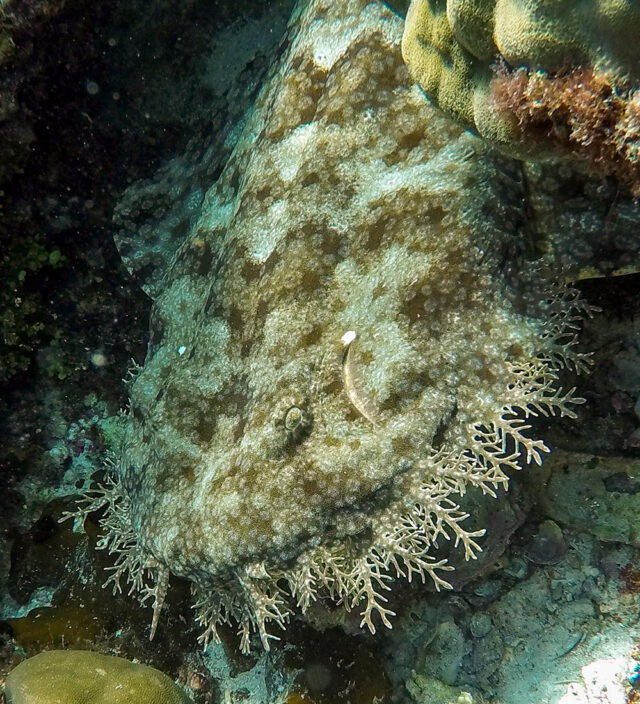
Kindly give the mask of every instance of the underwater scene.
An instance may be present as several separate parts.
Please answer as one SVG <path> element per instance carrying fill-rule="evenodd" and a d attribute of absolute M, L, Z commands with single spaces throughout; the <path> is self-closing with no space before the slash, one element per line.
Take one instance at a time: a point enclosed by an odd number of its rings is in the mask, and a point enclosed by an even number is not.
<path fill-rule="evenodd" d="M 640 704 L 640 1 L 622 0 L 0 0 L 0 704 Z"/>

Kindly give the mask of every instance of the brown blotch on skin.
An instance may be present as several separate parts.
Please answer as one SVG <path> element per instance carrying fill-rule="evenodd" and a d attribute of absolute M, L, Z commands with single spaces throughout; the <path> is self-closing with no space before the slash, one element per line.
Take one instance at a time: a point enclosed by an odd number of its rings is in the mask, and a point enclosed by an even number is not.
<path fill-rule="evenodd" d="M 427 218 L 432 228 L 436 229 L 440 229 L 446 226 L 445 220 L 449 212 L 443 207 L 437 203 L 431 203 L 428 207 L 424 217 Z"/>
<path fill-rule="evenodd" d="M 315 116 L 319 97 L 323 89 L 326 78 L 326 72 L 315 63 L 312 56 L 303 54 L 293 60 L 284 78 L 272 109 L 273 114 L 278 116 L 264 129 L 264 136 L 274 143 L 280 142 L 294 129 L 301 124 L 309 123 Z"/>
<path fill-rule="evenodd" d="M 398 141 L 399 146 L 404 149 L 411 150 L 418 146 L 421 142 L 424 136 L 424 129 L 416 129 L 412 131 L 401 136 Z"/>
<path fill-rule="evenodd" d="M 323 387 L 324 393 L 328 396 L 336 396 L 343 391 L 343 385 L 341 381 L 337 379 L 333 379 L 330 383 Z"/>
<path fill-rule="evenodd" d="M 307 173 L 302 179 L 301 184 L 304 188 L 305 187 L 318 183 L 320 180 L 320 175 L 316 172 Z"/>
<path fill-rule="evenodd" d="M 247 283 L 255 281 L 259 277 L 261 269 L 260 265 L 248 259 L 245 259 L 241 269 L 241 273 L 243 278 Z"/>
<path fill-rule="evenodd" d="M 238 191 L 241 179 L 239 170 L 235 169 L 228 182 L 230 187 L 235 195 Z"/>
<path fill-rule="evenodd" d="M 301 485 L 306 496 L 309 497 L 323 494 L 325 492 L 325 488 L 318 479 L 315 479 L 313 473 L 309 471 L 303 471 Z"/>
<path fill-rule="evenodd" d="M 208 416 L 201 416 L 196 429 L 199 440 L 206 445 L 211 441 L 215 432 L 216 424 L 215 416 L 212 417 Z"/>
<path fill-rule="evenodd" d="M 425 313 L 425 306 L 428 300 L 427 296 L 421 291 L 417 291 L 413 296 L 406 301 L 402 307 L 401 312 L 409 319 L 412 324 L 418 321 Z"/>
<path fill-rule="evenodd" d="M 234 442 L 239 442 L 243 436 L 246 424 L 246 419 L 243 413 L 239 418 L 237 423 L 233 430 L 233 436 Z"/>
<path fill-rule="evenodd" d="M 232 331 L 237 330 L 242 330 L 244 317 L 242 312 L 237 306 L 233 305 L 226 311 L 225 318 L 228 324 Z"/>
<path fill-rule="evenodd" d="M 354 407 L 350 404 L 346 410 L 345 416 L 347 421 L 353 421 L 362 420 L 362 416 L 360 412 Z"/>
<path fill-rule="evenodd" d="M 260 188 L 255 191 L 255 198 L 260 201 L 264 200 L 271 195 L 272 191 L 271 186 L 267 185 Z"/>
<path fill-rule="evenodd" d="M 210 273 L 213 256 L 212 251 L 208 243 L 204 242 L 201 246 L 201 250 L 197 267 L 196 268 L 196 273 L 202 276 L 205 276 Z"/>
<path fill-rule="evenodd" d="M 303 272 L 300 283 L 306 292 L 312 293 L 318 289 L 321 285 L 321 280 L 319 274 L 315 271 L 308 269 Z"/>
<path fill-rule="evenodd" d="M 394 451 L 397 455 L 401 456 L 408 453 L 412 451 L 412 444 L 411 439 L 406 437 L 401 436 L 397 436 L 391 439 L 391 444 Z"/>
<path fill-rule="evenodd" d="M 375 358 L 373 351 L 369 349 L 364 349 L 358 357 L 358 362 L 368 366 Z"/>
<path fill-rule="evenodd" d="M 524 351 L 521 345 L 516 343 L 510 346 L 507 352 L 508 356 L 508 359 L 518 359 L 524 357 Z"/>
<path fill-rule="evenodd" d="M 322 334 L 322 329 L 318 326 L 314 326 L 311 330 L 303 335 L 300 341 L 301 347 L 308 347 L 316 344 L 320 341 Z"/>
<path fill-rule="evenodd" d="M 237 388 L 232 391 L 223 398 L 224 408 L 224 412 L 232 415 L 240 412 L 245 408 L 249 401 L 249 397 Z"/>
<path fill-rule="evenodd" d="M 134 419 L 138 422 L 142 424 L 144 419 L 144 417 L 141 410 L 136 404 L 132 404 L 131 407 L 131 413 Z"/>
<path fill-rule="evenodd" d="M 273 410 L 277 403 L 277 398 L 273 395 L 271 396 L 265 396 L 261 401 L 260 405 L 253 406 L 251 410 L 251 425 L 265 425 L 273 419 Z"/>
<path fill-rule="evenodd" d="M 321 246 L 323 254 L 334 255 L 338 254 L 340 245 L 340 235 L 335 230 L 325 229 L 323 235 Z"/>
<path fill-rule="evenodd" d="M 258 302 L 255 312 L 255 319 L 259 320 L 263 320 L 267 314 L 270 309 L 270 303 L 262 297 Z"/>
<path fill-rule="evenodd" d="M 380 411 L 392 411 L 396 410 L 400 407 L 402 400 L 402 396 L 396 392 L 391 392 L 388 397 L 381 402 L 380 407 Z"/>
<path fill-rule="evenodd" d="M 369 227 L 365 244 L 366 249 L 370 251 L 376 251 L 380 246 L 384 236 L 389 230 L 391 215 L 384 215 L 380 217 Z"/>
<path fill-rule="evenodd" d="M 386 165 L 391 166 L 399 162 L 406 160 L 408 152 L 419 146 L 424 138 L 424 130 L 416 129 L 415 130 L 399 136 L 397 140 L 397 146 L 383 157 Z"/>
<path fill-rule="evenodd" d="M 446 252 L 445 257 L 446 262 L 448 266 L 451 270 L 459 270 L 461 263 L 466 261 L 467 257 L 464 252 L 457 247 L 452 247 Z"/>
<path fill-rule="evenodd" d="M 191 485 L 195 480 L 195 473 L 194 469 L 192 465 L 182 465 L 180 468 L 181 476 Z"/>
<path fill-rule="evenodd" d="M 281 257 L 277 250 L 274 249 L 262 265 L 262 269 L 261 274 L 263 276 L 269 275 L 273 270 L 277 264 L 281 261 Z"/>
<path fill-rule="evenodd" d="M 405 159 L 404 150 L 397 148 L 386 154 L 383 158 L 384 163 L 388 167 L 400 162 Z"/>
<path fill-rule="evenodd" d="M 150 337 L 149 344 L 152 348 L 160 344 L 164 336 L 165 331 L 165 327 L 164 322 L 157 316 L 152 313 L 150 324 Z"/>

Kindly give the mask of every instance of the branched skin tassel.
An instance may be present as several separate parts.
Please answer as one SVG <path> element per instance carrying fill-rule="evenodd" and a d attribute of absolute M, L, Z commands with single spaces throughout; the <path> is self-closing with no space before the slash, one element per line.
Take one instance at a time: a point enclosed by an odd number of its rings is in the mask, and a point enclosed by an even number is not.
<path fill-rule="evenodd" d="M 467 531 L 457 500 L 472 485 L 491 495 L 507 485 L 507 472 L 525 462 L 539 463 L 547 446 L 528 435 L 531 415 L 568 414 L 579 400 L 557 388 L 557 369 L 567 364 L 583 369 L 588 360 L 576 351 L 576 326 L 589 309 L 573 292 L 549 287 L 527 255 L 524 198 L 516 163 L 497 155 L 428 106 L 410 82 L 399 52 L 401 25 L 379 5 L 349 0 L 305 4 L 294 14 L 295 38 L 260 98 L 225 171 L 207 193 L 200 218 L 177 255 L 153 310 L 151 342 L 146 362 L 130 384 L 131 407 L 123 417 L 123 444 L 108 482 L 88 498 L 81 514 L 106 506 L 101 547 L 117 556 L 111 580 L 117 589 L 121 576 L 154 605 L 154 629 L 170 572 L 191 580 L 204 643 L 217 640 L 217 623 L 239 623 L 244 651 L 256 632 L 265 648 L 295 609 L 303 612 L 321 595 L 360 611 L 364 628 L 392 625 L 385 595 L 394 579 L 430 580 L 445 589 L 448 564 L 432 556 L 433 545 L 452 538 L 469 560 L 479 552 L 482 531 Z"/>

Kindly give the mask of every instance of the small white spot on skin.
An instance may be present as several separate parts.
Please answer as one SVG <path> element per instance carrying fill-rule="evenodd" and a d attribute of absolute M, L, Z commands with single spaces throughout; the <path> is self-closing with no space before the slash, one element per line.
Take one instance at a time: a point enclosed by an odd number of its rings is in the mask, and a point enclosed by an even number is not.
<path fill-rule="evenodd" d="M 341 338 L 341 341 L 346 348 L 349 345 L 356 339 L 357 335 L 355 331 L 351 330 L 346 332 L 345 332 Z"/>

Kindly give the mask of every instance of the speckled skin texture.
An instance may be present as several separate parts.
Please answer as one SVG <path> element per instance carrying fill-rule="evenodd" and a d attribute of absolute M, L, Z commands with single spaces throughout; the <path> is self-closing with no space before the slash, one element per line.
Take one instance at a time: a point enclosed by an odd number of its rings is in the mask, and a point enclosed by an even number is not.
<path fill-rule="evenodd" d="M 353 0 L 337 3 L 317 0 L 299 8 L 291 23 L 292 44 L 261 94 L 226 169 L 205 197 L 201 217 L 176 255 L 152 312 L 150 348 L 144 366 L 132 383 L 125 438 L 113 482 L 90 505 L 109 504 L 104 545 L 119 554 L 115 579 L 124 573 L 161 609 L 168 570 L 193 581 L 206 638 L 215 637 L 215 623 L 230 616 L 242 624 L 244 649 L 254 626 L 267 646 L 267 621 L 283 622 L 295 602 L 303 610 L 321 593 L 363 610 L 363 622 L 372 630 L 389 615 L 379 594 L 390 575 L 431 576 L 438 586 L 446 585 L 428 551 L 445 533 L 463 544 L 467 558 L 474 555 L 480 533 L 466 533 L 452 497 L 471 484 L 490 492 L 507 482 L 503 469 L 518 466 L 518 449 L 537 462 L 545 448 L 541 441 L 527 439 L 521 416 L 529 412 L 570 412 L 567 398 L 554 390 L 555 368 L 568 358 L 580 364 L 569 325 L 578 303 L 571 294 L 548 298 L 530 260 L 517 162 L 491 154 L 486 146 L 428 106 L 412 85 L 398 49 L 402 24 L 379 4 Z M 143 569 L 151 571 L 152 583 L 144 587 Z"/>

